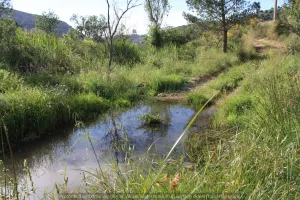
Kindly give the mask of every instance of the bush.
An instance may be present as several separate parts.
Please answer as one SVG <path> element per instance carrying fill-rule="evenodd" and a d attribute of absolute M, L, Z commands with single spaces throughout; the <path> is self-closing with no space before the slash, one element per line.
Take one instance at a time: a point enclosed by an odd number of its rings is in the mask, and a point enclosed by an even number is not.
<path fill-rule="evenodd" d="M 287 46 L 290 53 L 292 54 L 299 53 L 300 51 L 300 37 L 296 34 L 291 34 L 290 36 L 285 39 L 285 41 L 284 41 Z"/>
<path fill-rule="evenodd" d="M 113 61 L 120 65 L 127 66 L 131 68 L 132 67 L 136 64 L 141 62 L 140 52 L 136 44 L 135 44 L 128 40 L 118 40 L 114 42 L 114 50 Z"/>
<path fill-rule="evenodd" d="M 17 53 L 16 50 L 16 39 L 17 29 L 18 29 L 16 24 L 12 19 L 6 18 L 0 18 L 0 50 L 1 48 L 0 55 L 0 62 L 2 62 L 10 64 L 14 66 Z"/>
<path fill-rule="evenodd" d="M 239 60 L 239 61 L 244 63 L 250 60 L 254 60 L 259 58 L 255 49 L 253 48 L 255 47 L 251 48 L 248 50 L 247 50 L 244 48 L 239 48 L 237 51 L 237 56 Z"/>
<path fill-rule="evenodd" d="M 8 91 L 14 91 L 19 89 L 23 83 L 23 80 L 16 75 L 5 70 L 1 70 L 0 68 L 0 93 L 4 93 Z"/>
<path fill-rule="evenodd" d="M 196 47 L 194 46 L 190 43 L 187 44 L 182 46 L 178 48 L 178 59 L 183 60 L 194 61 L 196 59 L 197 55 Z"/>
<path fill-rule="evenodd" d="M 179 46 L 186 44 L 191 41 L 195 39 L 200 35 L 199 33 L 200 31 L 198 26 L 192 24 L 190 25 L 179 27 L 173 28 L 175 27 L 169 27 L 165 30 L 162 32 L 163 42 L 164 45 L 168 45 L 171 44 Z"/>

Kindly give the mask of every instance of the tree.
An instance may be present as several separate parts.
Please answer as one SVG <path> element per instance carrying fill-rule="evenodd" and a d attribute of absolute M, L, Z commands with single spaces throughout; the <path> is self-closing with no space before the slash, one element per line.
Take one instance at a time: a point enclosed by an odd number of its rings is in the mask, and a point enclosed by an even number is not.
<path fill-rule="evenodd" d="M 104 15 L 100 15 L 99 17 L 94 15 L 90 16 L 82 16 L 76 15 L 74 14 L 71 18 L 70 20 L 74 22 L 76 26 L 76 30 L 83 36 L 87 38 L 91 39 L 97 42 L 103 41 L 105 33 L 107 26 L 106 20 Z"/>
<path fill-rule="evenodd" d="M 278 8 L 277 4 L 277 0 L 274 0 L 274 13 L 273 17 L 274 23 L 276 21 L 277 13 L 277 6 Z"/>
<path fill-rule="evenodd" d="M 198 17 L 190 14 L 184 13 L 185 18 L 192 23 L 197 23 L 203 26 L 207 27 L 212 28 L 219 32 L 222 32 L 223 36 L 223 52 L 227 52 L 228 48 L 228 35 L 227 37 L 228 32 L 234 25 L 239 24 L 244 22 L 257 11 L 257 7 L 258 3 L 252 4 L 252 5 L 244 0 L 186 0 L 187 3 L 191 10 L 196 11 Z"/>
<path fill-rule="evenodd" d="M 12 8 L 10 0 L 0 0 L 0 17 L 2 17 L 10 13 Z"/>
<path fill-rule="evenodd" d="M 284 5 L 283 14 L 285 15 L 284 17 L 286 22 L 291 26 L 292 30 L 293 31 L 300 35 L 300 1 L 298 0 L 289 0 L 288 4 L 286 4 Z"/>
<path fill-rule="evenodd" d="M 35 24 L 37 28 L 43 31 L 44 31 L 49 34 L 56 34 L 60 24 L 59 19 L 59 18 L 53 11 L 49 11 L 47 12 L 43 12 L 41 16 L 37 16 L 35 19 Z"/>
<path fill-rule="evenodd" d="M 159 48 L 162 44 L 162 36 L 161 25 L 165 16 L 167 15 L 170 9 L 170 5 L 168 0 L 145 0 L 145 9 L 148 14 L 149 19 L 150 23 L 151 23 L 149 32 L 151 44 Z"/>
<path fill-rule="evenodd" d="M 109 82 L 110 80 L 110 76 L 112 69 L 112 64 L 114 52 L 114 38 L 116 35 L 121 21 L 126 13 L 130 10 L 141 5 L 142 4 L 138 4 L 139 0 L 126 0 L 126 5 L 124 10 L 120 9 L 118 9 L 118 5 L 117 2 L 110 0 L 106 0 L 108 13 L 107 11 L 107 28 L 106 35 L 105 39 L 108 44 L 109 48 L 109 61 L 107 71 L 107 78 Z M 113 16 L 111 13 L 111 9 L 113 9 Z"/>

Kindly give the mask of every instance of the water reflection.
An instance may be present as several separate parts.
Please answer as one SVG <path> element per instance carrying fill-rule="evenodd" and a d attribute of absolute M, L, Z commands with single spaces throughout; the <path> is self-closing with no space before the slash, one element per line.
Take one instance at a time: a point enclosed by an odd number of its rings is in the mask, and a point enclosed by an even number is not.
<path fill-rule="evenodd" d="M 102 169 L 109 168 L 108 164 L 105 161 L 113 159 L 120 163 L 124 162 L 131 154 L 138 156 L 145 154 L 148 150 L 149 146 L 153 144 L 151 153 L 166 154 L 178 138 L 194 114 L 193 110 L 183 105 L 163 103 L 157 103 L 152 105 L 142 105 L 120 113 L 112 113 L 102 116 L 100 120 L 86 127 L 81 126 L 76 129 L 63 132 L 59 131 L 45 138 L 18 147 L 18 151 L 14 153 L 15 163 L 17 170 L 17 174 L 21 183 L 29 179 L 26 173 L 22 170 L 24 159 L 27 159 L 28 167 L 32 174 L 33 181 L 37 187 L 37 193 L 42 194 L 45 188 L 53 189 L 53 181 L 63 182 L 63 175 L 69 177 L 70 188 L 74 188 L 82 182 L 82 176 L 81 172 L 73 169 L 94 169 L 99 168 L 97 158 Z M 162 117 L 163 123 L 151 128 L 142 126 L 142 122 L 138 117 L 146 113 L 158 114 Z M 189 132 L 200 131 L 209 123 L 209 118 L 213 113 L 213 109 L 208 109 L 201 114 L 192 128 Z M 6 167 L 11 168 L 11 160 L 7 157 L 5 160 Z M 179 151 L 183 149 L 183 143 L 178 146 Z M 128 151 L 128 149 L 134 149 L 134 151 Z M 91 140 L 87 139 L 90 134 Z M 63 172 L 66 167 L 67 171 Z"/>

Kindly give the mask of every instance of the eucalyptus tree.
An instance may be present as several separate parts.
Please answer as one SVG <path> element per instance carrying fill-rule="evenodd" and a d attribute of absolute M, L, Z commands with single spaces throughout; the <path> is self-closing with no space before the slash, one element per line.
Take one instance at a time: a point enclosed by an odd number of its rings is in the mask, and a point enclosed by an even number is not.
<path fill-rule="evenodd" d="M 250 3 L 244 0 L 186 0 L 187 3 L 190 9 L 196 12 L 197 16 L 190 14 L 184 13 L 185 18 L 192 23 L 196 23 L 204 27 L 210 28 L 222 33 L 223 35 L 223 52 L 227 52 L 228 48 L 228 32 L 234 25 L 244 23 L 250 15 L 255 13 L 258 9 L 259 3 L 250 4 Z"/>

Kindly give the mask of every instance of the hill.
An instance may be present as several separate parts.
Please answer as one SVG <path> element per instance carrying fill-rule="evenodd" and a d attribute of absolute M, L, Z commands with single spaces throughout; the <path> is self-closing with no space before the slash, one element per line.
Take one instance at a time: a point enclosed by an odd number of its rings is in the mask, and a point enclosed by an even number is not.
<path fill-rule="evenodd" d="M 13 18 L 17 23 L 19 25 L 24 29 L 29 30 L 35 28 L 35 24 L 34 21 L 36 16 L 39 16 L 37 15 L 28 13 L 16 10 L 13 10 Z M 60 36 L 65 33 L 66 33 L 72 28 L 70 25 L 63 21 L 60 21 L 60 26 L 57 34 Z"/>

